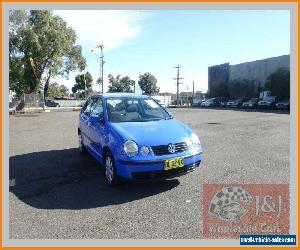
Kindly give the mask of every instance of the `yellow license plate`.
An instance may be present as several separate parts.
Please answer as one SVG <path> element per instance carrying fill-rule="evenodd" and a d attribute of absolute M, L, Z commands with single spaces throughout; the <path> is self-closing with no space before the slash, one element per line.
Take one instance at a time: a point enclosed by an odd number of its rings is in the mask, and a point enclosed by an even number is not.
<path fill-rule="evenodd" d="M 166 160 L 165 163 L 165 168 L 163 169 L 168 170 L 176 168 L 179 168 L 184 166 L 184 163 L 183 158 L 175 158 L 177 159 Z"/>

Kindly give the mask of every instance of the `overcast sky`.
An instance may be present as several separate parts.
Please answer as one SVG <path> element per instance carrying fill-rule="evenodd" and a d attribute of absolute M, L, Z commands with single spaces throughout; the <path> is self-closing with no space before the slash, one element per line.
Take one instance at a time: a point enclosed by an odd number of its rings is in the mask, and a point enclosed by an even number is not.
<path fill-rule="evenodd" d="M 207 91 L 207 67 L 214 65 L 229 62 L 233 64 L 282 55 L 290 53 L 290 16 L 289 11 L 208 11 L 204 10 L 152 11 L 76 10 L 57 10 L 53 13 L 61 16 L 76 32 L 78 37 L 77 42 L 83 49 L 83 54 L 87 61 L 87 69 L 92 75 L 94 79 L 94 89 L 99 90 L 95 83 L 99 75 L 99 61 L 96 54 L 90 51 L 98 44 L 103 42 L 105 59 L 104 72 L 104 90 L 108 87 L 107 74 L 128 76 L 137 81 L 139 73 L 151 72 L 157 79 L 161 92 L 169 91 L 175 93 L 176 85 L 172 78 L 176 76 L 174 66 L 178 64 L 182 65 L 181 73 L 183 78 L 183 83 L 180 87 L 180 91 L 192 91 L 192 81 L 195 80 L 195 90 Z M 68 80 L 58 78 L 58 82 L 70 88 L 74 85 L 74 77 L 79 72 L 73 72 Z"/>

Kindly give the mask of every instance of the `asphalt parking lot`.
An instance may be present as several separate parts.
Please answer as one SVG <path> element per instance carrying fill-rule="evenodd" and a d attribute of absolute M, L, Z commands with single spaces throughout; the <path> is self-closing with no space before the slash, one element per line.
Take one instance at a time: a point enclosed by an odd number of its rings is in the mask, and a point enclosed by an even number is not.
<path fill-rule="evenodd" d="M 109 188 L 104 182 L 103 172 L 95 160 L 90 155 L 81 155 L 77 149 L 77 130 L 78 112 L 54 112 L 18 115 L 10 116 L 10 221 L 9 236 L 14 239 L 70 239 L 115 239 L 120 238 L 125 239 L 190 239 L 202 237 L 202 184 L 210 183 L 289 183 L 289 171 L 290 115 L 286 113 L 260 112 L 250 112 L 230 110 L 190 109 L 171 109 L 173 116 L 189 125 L 199 135 L 204 151 L 204 159 L 197 171 L 175 179 L 150 183 L 126 184 L 119 188 Z"/>

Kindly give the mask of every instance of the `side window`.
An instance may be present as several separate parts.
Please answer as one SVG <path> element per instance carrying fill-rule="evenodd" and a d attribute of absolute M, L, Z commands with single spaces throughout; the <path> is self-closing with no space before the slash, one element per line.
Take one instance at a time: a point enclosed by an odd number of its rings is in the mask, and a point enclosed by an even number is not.
<path fill-rule="evenodd" d="M 85 114 L 88 115 L 90 114 L 91 102 L 91 98 L 88 98 L 84 105 L 82 109 Z"/>
<path fill-rule="evenodd" d="M 96 115 L 103 116 L 103 110 L 102 99 L 99 97 L 95 98 L 93 98 L 91 106 L 91 115 Z"/>

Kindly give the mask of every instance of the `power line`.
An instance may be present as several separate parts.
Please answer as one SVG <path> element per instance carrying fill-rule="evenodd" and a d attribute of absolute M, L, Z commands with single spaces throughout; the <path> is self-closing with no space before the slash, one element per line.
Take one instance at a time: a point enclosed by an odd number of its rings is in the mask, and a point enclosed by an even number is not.
<path fill-rule="evenodd" d="M 179 85 L 183 83 L 178 81 L 184 78 L 180 77 L 180 70 L 181 66 L 179 65 L 175 67 L 173 67 L 177 69 L 177 77 L 172 79 L 176 80 L 177 88 L 177 102 L 176 104 L 178 108 L 179 105 Z"/>

